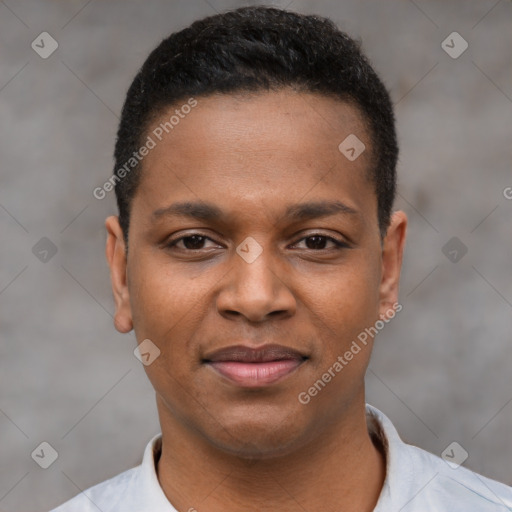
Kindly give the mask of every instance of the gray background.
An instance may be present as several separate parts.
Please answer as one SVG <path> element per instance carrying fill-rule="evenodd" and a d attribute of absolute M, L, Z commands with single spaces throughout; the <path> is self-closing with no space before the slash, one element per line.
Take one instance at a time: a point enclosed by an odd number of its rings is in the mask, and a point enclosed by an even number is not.
<path fill-rule="evenodd" d="M 115 211 L 114 194 L 99 202 L 91 192 L 112 174 L 112 153 L 119 112 L 129 83 L 151 49 L 164 37 L 200 17 L 252 2 L 209 0 L 166 1 L 6 0 L 0 2 L 0 62 L 1 176 L 0 199 L 0 511 L 44 512 L 88 487 L 139 463 L 146 443 L 159 430 L 153 391 L 133 354 L 135 336 L 117 334 L 112 325 L 113 304 L 104 252 L 104 218 Z M 512 203 L 503 192 L 512 185 L 510 136 L 512 116 L 512 4 L 510 0 L 450 1 L 283 1 L 275 4 L 332 17 L 346 32 L 361 37 L 366 51 L 389 88 L 396 104 L 401 150 L 399 169 L 400 185 L 396 207 L 407 211 L 410 226 L 402 277 L 401 299 L 404 309 L 380 335 L 367 377 L 368 400 L 391 417 L 404 439 L 439 454 L 454 440 L 470 454 L 464 465 L 499 480 L 512 484 L 512 385 L 511 381 L 512 283 Z M 30 46 L 42 31 L 48 31 L 60 44 L 54 54 L 43 60 Z M 30 454 L 44 440 L 58 451 L 58 459 L 47 469 L 39 468 Z M 451 32 L 458 31 L 470 46 L 457 60 L 449 56 L 440 45 Z M 454 236 L 469 250 L 456 264 L 448 259 L 441 249 Z M 57 247 L 57 253 L 44 264 L 31 249 L 44 236 Z"/>

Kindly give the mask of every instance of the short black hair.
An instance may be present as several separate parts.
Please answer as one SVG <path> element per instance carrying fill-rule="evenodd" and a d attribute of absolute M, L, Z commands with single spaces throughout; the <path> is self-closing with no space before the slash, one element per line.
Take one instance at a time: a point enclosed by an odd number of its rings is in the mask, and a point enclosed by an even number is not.
<path fill-rule="evenodd" d="M 331 20 L 315 15 L 305 15 L 272 7 L 259 6 L 240 8 L 196 21 L 188 27 L 167 37 L 151 52 L 131 84 L 122 111 L 114 155 L 115 159 L 114 176 L 120 224 L 127 244 L 131 203 L 140 181 L 141 165 L 135 162 L 128 173 L 126 164 L 144 143 L 150 123 L 171 106 L 187 99 L 219 93 L 232 94 L 242 92 L 270 91 L 290 87 L 300 91 L 318 93 L 348 102 L 358 107 L 371 138 L 372 154 L 369 176 L 375 187 L 378 209 L 378 219 L 381 236 L 387 231 L 396 190 L 396 165 L 398 153 L 393 109 L 389 94 L 361 49 L 361 43 L 339 30 Z"/>

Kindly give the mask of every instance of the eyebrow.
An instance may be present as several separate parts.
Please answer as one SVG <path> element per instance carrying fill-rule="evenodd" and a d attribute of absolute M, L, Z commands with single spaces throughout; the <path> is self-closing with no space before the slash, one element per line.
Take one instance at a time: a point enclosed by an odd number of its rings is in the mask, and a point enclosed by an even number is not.
<path fill-rule="evenodd" d="M 204 221 L 208 221 L 221 220 L 226 218 L 227 214 L 214 204 L 199 201 L 195 202 L 185 201 L 172 204 L 169 206 L 157 209 L 152 214 L 153 221 L 156 221 L 163 217 L 186 217 L 197 220 Z M 301 221 L 339 214 L 359 215 L 358 211 L 340 201 L 317 201 L 291 205 L 287 207 L 284 218 L 296 221 Z"/>

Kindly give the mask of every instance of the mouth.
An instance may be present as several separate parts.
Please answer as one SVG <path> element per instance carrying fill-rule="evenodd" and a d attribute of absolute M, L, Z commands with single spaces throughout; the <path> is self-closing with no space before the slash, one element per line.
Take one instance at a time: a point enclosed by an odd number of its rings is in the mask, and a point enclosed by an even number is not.
<path fill-rule="evenodd" d="M 239 386 L 252 388 L 266 386 L 282 380 L 291 374 L 309 358 L 293 349 L 279 345 L 266 345 L 259 348 L 238 345 L 225 348 L 212 353 L 203 358 L 202 362 L 233 383 Z"/>

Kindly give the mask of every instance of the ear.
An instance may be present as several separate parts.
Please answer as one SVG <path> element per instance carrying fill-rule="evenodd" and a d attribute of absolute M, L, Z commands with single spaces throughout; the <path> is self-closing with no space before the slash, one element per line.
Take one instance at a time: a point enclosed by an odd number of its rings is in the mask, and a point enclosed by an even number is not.
<path fill-rule="evenodd" d="M 106 256 L 110 269 L 110 275 L 112 288 L 116 309 L 114 317 L 114 324 L 116 329 L 122 333 L 128 333 L 133 327 L 132 317 L 127 280 L 127 263 L 125 243 L 121 227 L 117 216 L 111 216 L 106 219 L 105 224 L 107 232 L 106 251 Z"/>
<path fill-rule="evenodd" d="M 392 214 L 390 224 L 382 244 L 382 269 L 380 287 L 380 299 L 379 312 L 381 318 L 388 318 L 390 311 L 395 311 L 398 300 L 399 283 L 402 259 L 406 236 L 407 218 L 405 213 L 401 211 L 397 211 Z"/>

